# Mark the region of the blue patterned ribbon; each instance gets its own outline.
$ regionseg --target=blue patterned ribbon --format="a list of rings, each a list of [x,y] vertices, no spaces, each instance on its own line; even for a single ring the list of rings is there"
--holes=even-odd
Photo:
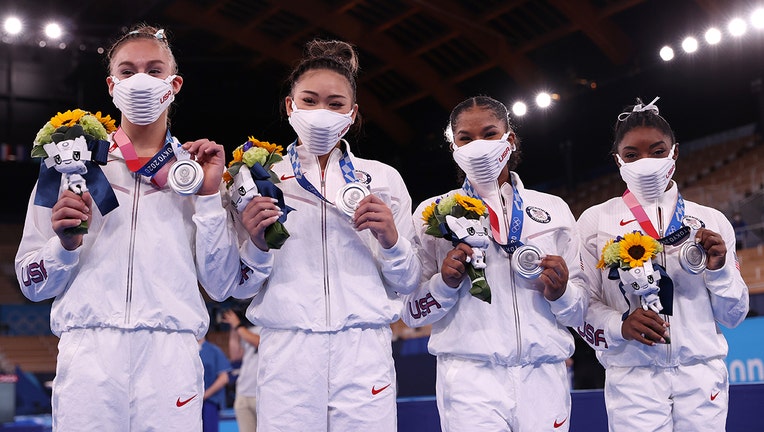
[[[304,175],[301,169],[301,165],[297,151],[296,140],[289,146],[287,150],[294,175],[298,183],[302,188],[316,196],[327,203],[334,205],[331,201],[327,200],[322,194]],[[356,182],[357,180],[354,175],[355,170],[346,147],[343,144],[342,151],[342,156],[339,161],[339,165],[346,183]]]
[[[259,163],[255,163],[250,169],[250,173],[259,193],[263,196],[277,199],[279,208],[283,209],[283,213],[277,220],[282,223],[286,222],[287,214],[294,209],[286,204],[285,203],[282,190],[275,185],[271,180],[271,174]]]
[[[523,200],[516,188],[512,185],[513,194],[512,217],[506,246],[497,242],[508,254],[512,254],[516,249],[522,246],[521,237],[524,221],[523,204]],[[466,178],[462,187],[465,192],[471,197],[482,200],[478,193]],[[494,210],[489,208],[490,212]]]

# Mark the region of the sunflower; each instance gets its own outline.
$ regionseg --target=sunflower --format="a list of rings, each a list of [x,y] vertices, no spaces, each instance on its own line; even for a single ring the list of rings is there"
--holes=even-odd
[[[268,151],[268,153],[274,153],[283,154],[284,150],[282,146],[277,144],[272,143],[265,141],[261,141],[256,139],[252,136],[248,136],[248,141],[253,145],[264,149]]]
[[[437,204],[436,202],[432,202],[431,204],[426,207],[422,213],[422,220],[426,223],[424,224],[428,224],[430,223],[430,219],[434,217],[435,207],[436,209]]]
[[[68,110],[63,113],[57,113],[50,121],[52,126],[57,129],[62,126],[72,127],[77,124],[81,117],[88,113],[86,111],[79,109],[72,110]]]
[[[619,242],[620,256],[624,267],[629,267],[634,268],[642,265],[662,250],[661,244],[651,237],[644,235],[640,232],[636,231],[625,235],[623,239]]]
[[[237,163],[241,163],[244,151],[241,145],[235,149],[234,150],[232,154],[233,159],[229,162],[229,167]]]
[[[485,206],[481,200],[460,194],[456,194],[455,197],[456,203],[464,208],[467,212],[474,212],[478,217],[485,214],[486,210]]]
[[[108,134],[116,131],[115,119],[113,119],[108,115],[103,116],[100,111],[99,111],[92,115],[103,125]]]

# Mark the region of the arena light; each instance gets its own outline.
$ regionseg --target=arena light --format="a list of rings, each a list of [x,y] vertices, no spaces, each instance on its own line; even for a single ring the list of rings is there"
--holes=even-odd
[[[4,21],[4,31],[10,35],[16,35],[20,33],[23,28],[23,24],[20,19],[14,16],[9,16]]]
[[[747,29],[747,26],[744,20],[740,18],[734,18],[729,22],[728,26],[728,30],[732,36],[739,37],[745,34]]]
[[[659,54],[661,58],[662,59],[667,62],[667,61],[671,61],[674,57],[674,53],[673,49],[669,46],[665,46],[660,50]]]
[[[707,30],[704,36],[706,41],[709,45],[714,45],[718,44],[721,40],[722,34],[720,30],[712,27]]]
[[[693,37],[688,37],[683,40],[683,41],[681,45],[683,49],[686,53],[693,53],[697,51],[698,47],[698,40]]]
[[[512,106],[512,111],[514,115],[520,117],[524,116],[527,112],[527,106],[524,102],[520,101],[516,101]]]
[[[56,39],[60,38],[62,34],[62,30],[60,26],[56,23],[50,23],[45,26],[44,32],[45,31],[46,36],[51,39]]]
[[[758,8],[752,12],[750,22],[751,20],[751,25],[755,28],[760,30],[764,28],[764,8]]]
[[[535,101],[536,101],[536,105],[540,108],[546,108],[550,106],[551,104],[552,98],[550,94],[545,92],[541,92],[537,94]]]

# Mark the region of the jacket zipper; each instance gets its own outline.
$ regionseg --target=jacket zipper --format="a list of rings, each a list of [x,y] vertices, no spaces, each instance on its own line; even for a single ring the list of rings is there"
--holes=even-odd
[[[514,319],[516,329],[517,359],[519,364],[522,358],[522,349],[521,332],[518,301],[517,300],[517,288],[514,279],[514,271],[511,265],[511,255],[507,257],[510,270],[510,279],[512,296]],[[504,219],[506,226],[509,226],[507,208],[504,198],[499,190],[499,195],[501,198],[502,210]]]
[[[659,235],[664,236],[664,229],[662,215],[662,210],[660,206],[657,207],[657,212],[659,228]],[[666,360],[667,364],[670,364],[671,356],[671,343],[666,344]],[[661,265],[665,268],[663,269],[667,268],[666,263],[666,254],[665,249],[661,252]],[[667,314],[662,314],[665,321],[670,324],[670,318]]]
[[[130,239],[128,249],[127,276],[126,279],[126,293],[125,316],[125,324],[129,324],[131,320],[131,306],[133,290],[133,275],[134,265],[135,243],[135,239],[137,224],[138,203],[140,195],[140,175],[135,173],[135,182],[130,229]]]
[[[327,328],[331,326],[331,310],[329,278],[328,253],[327,242],[327,223],[326,218],[327,214],[326,201],[321,199],[321,225],[322,247],[323,281],[325,300],[325,316]],[[317,156],[316,158],[320,170],[321,184],[321,194],[326,197],[326,191],[325,170],[320,167],[320,163]]]

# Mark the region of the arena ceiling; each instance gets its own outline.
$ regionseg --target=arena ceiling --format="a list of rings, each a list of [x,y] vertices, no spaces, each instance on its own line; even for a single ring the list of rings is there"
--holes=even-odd
[[[392,162],[410,178],[422,165],[412,166],[409,159],[427,157],[441,165],[448,156],[440,136],[451,108],[466,97],[485,93],[510,105],[520,98],[531,106],[536,93],[544,89],[559,96],[548,110],[530,109],[526,117],[514,119],[524,140],[527,177],[536,182],[545,181],[549,171],[560,173],[589,166],[587,161],[605,162],[611,126],[620,109],[638,97],[662,96],[662,107],[680,136],[687,138],[758,120],[758,100],[751,90],[752,82],[762,75],[762,35],[689,58],[678,54],[672,65],[662,63],[657,52],[663,44],[673,44],[677,51],[680,39],[692,33],[702,40],[702,33],[710,25],[724,26],[732,15],[749,12],[756,2],[729,0],[241,0],[79,1],[10,1],[9,5],[32,12],[65,15],[72,35],[88,48],[104,44],[137,21],[167,27],[186,82],[174,122],[191,130],[206,121],[221,125],[241,142],[246,134],[272,140],[289,140],[294,137],[277,109],[286,91],[282,84],[291,66],[299,59],[305,42],[315,37],[344,39],[356,45],[361,58],[358,98],[364,120],[364,155]],[[97,91],[83,93],[108,104],[100,68]]]

